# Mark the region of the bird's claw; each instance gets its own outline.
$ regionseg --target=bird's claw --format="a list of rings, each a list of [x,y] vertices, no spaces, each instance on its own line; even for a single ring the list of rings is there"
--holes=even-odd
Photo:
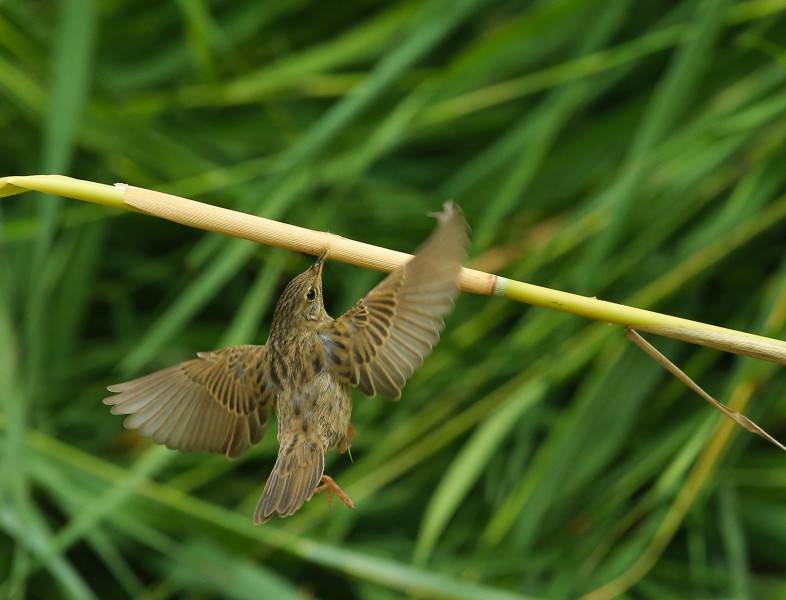
[[[332,478],[324,474],[321,479],[323,484],[315,489],[314,493],[319,493],[326,490],[328,494],[328,504],[332,506],[332,493],[335,492],[340,499],[346,504],[348,508],[355,510],[355,507],[352,501],[349,497]]]
[[[351,443],[355,436],[355,431],[354,426],[350,423],[348,427],[345,435],[343,439],[339,441],[338,445],[338,449],[340,453],[344,453],[349,451],[351,447]]]

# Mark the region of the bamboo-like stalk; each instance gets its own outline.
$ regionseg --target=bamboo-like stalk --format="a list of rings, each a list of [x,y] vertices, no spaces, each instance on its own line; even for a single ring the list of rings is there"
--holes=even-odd
[[[29,191],[38,191],[148,214],[193,227],[315,255],[327,250],[330,259],[382,271],[389,272],[407,261],[411,255],[348,239],[331,233],[315,231],[151,190],[120,184],[112,186],[59,176],[0,177],[0,198]],[[690,320],[516,281],[464,267],[458,280],[461,290],[484,295],[499,295],[516,301],[573,314],[591,319],[622,325],[629,328],[786,365],[786,342]]]

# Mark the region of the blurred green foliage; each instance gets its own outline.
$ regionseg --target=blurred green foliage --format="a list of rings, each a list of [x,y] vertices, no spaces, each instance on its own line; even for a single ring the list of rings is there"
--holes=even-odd
[[[254,528],[250,517],[277,450],[273,432],[241,461],[168,451],[128,433],[101,403],[107,385],[231,343],[265,341],[273,302],[287,279],[307,264],[303,257],[133,214],[30,194],[0,202],[0,593],[9,598],[438,598],[786,598],[786,456],[729,423],[625,340],[620,329],[498,299],[461,296],[440,344],[395,404],[356,397],[354,462],[332,452],[327,467],[356,502],[356,513],[317,496],[292,518]],[[786,317],[786,3],[780,0],[651,2],[628,0],[447,0],[323,3],[308,0],[136,2],[10,0],[0,5],[0,176],[56,172],[105,183],[124,181],[402,250],[413,250],[433,225],[424,215],[450,197],[461,203],[474,230],[471,257],[476,267],[532,282],[780,338]],[[653,341],[713,394],[750,415],[780,439],[786,438],[786,372],[780,367],[664,340]],[[325,270],[329,310],[339,314],[378,280],[380,275],[331,262]]]

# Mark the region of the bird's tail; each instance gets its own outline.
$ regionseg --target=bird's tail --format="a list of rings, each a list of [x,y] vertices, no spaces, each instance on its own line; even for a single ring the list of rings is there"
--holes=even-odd
[[[266,483],[265,487],[254,514],[254,524],[266,523],[276,512],[281,517],[286,517],[296,512],[313,494],[322,477],[324,469],[324,452],[320,446],[301,442],[296,444],[281,447],[273,470]]]

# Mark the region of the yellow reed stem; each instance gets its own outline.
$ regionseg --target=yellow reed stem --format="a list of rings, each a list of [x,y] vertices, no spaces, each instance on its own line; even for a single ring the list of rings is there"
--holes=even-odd
[[[117,208],[133,209],[125,205],[123,201],[123,191],[118,187],[56,175],[37,175],[33,176],[16,176],[0,178],[0,198],[29,191],[35,191],[62,196]]]
[[[664,314],[551,289],[513,280],[499,278],[494,293],[516,301],[570,313],[595,320],[609,322],[671,338],[786,365],[786,343],[782,341]]]
[[[315,231],[163,193],[121,184],[111,186],[54,175],[0,178],[0,198],[33,190],[152,215],[190,226],[315,255],[327,249],[330,259],[388,272],[409,260],[410,255],[359,242],[328,233]],[[508,279],[471,269],[463,268],[458,282],[463,291],[485,295],[499,295],[516,301],[570,313],[590,319],[613,323],[663,336],[786,365],[786,342],[650,311],[613,303]]]

